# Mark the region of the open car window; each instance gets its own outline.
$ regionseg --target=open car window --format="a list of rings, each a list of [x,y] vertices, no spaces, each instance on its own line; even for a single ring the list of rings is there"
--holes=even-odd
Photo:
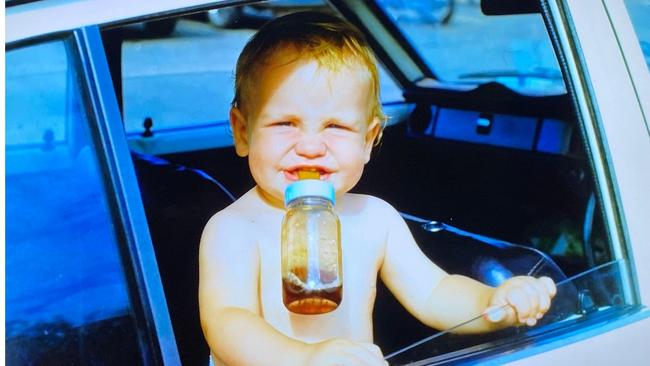
[[[627,264],[624,259],[607,262],[557,282],[557,293],[553,301],[554,305],[544,319],[534,327],[519,327],[506,329],[484,336],[456,334],[456,331],[488,315],[478,314],[450,328],[440,331],[386,355],[386,359],[393,365],[433,365],[459,362],[463,361],[470,362],[479,359],[486,360],[497,352],[509,349],[521,349],[539,344],[561,333],[565,333],[589,325],[605,324],[613,316],[620,316],[635,309],[635,306],[626,305],[620,295],[621,279],[625,272]]]

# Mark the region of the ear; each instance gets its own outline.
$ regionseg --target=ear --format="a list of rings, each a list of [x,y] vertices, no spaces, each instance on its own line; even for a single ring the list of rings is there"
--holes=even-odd
[[[239,109],[235,107],[231,107],[229,115],[231,129],[233,133],[233,138],[236,152],[238,156],[242,157],[246,157],[248,154],[248,146],[249,148],[248,140],[247,123],[243,115]]]
[[[367,163],[370,159],[372,149],[378,136],[381,129],[381,122],[376,116],[369,125],[366,134],[364,144],[365,162]]]

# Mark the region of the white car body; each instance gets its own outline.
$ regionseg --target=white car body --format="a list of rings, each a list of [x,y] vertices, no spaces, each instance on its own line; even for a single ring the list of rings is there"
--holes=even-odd
[[[588,327],[542,344],[510,352],[489,360],[491,364],[536,365],[637,365],[650,361],[650,349],[647,338],[650,333],[650,190],[650,75],[623,0],[549,0],[548,5],[560,43],[564,48],[570,71],[570,81],[578,92],[577,104],[583,116],[589,116],[585,128],[588,147],[596,157],[594,164],[598,182],[605,182],[601,190],[605,203],[605,216],[614,241],[621,250],[613,256],[622,259],[628,252],[631,259],[631,282],[637,286],[629,292],[638,294],[638,303],[643,306],[637,313],[597,327]],[[92,0],[48,0],[6,8],[5,41],[8,45],[39,41],[38,37],[95,25],[110,25],[132,20],[152,19],[174,15],[188,10],[206,10],[229,2],[225,1],[182,0],[140,1],[116,0],[112,1]],[[178,362],[173,352],[162,351],[164,364],[172,365]],[[153,313],[158,313],[164,324],[165,304],[151,304]],[[160,339],[161,348],[172,347],[173,341]],[[153,283],[150,292],[160,291],[160,285]],[[111,11],[106,11],[108,3]]]

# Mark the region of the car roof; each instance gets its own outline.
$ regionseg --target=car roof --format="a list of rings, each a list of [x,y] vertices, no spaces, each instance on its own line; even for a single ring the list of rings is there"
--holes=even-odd
[[[5,13],[5,43],[11,43],[21,41],[44,35],[53,34],[91,25],[107,25],[132,20],[145,20],[163,17],[177,13],[195,10],[199,11],[221,3],[232,3],[236,1],[220,0],[167,0],[145,1],[119,0],[43,0],[7,7]]]

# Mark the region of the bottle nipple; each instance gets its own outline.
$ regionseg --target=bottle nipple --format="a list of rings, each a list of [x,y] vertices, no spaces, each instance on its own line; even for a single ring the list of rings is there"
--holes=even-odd
[[[302,169],[298,171],[298,176],[299,180],[312,179],[320,180],[320,173],[318,170],[314,169]]]

